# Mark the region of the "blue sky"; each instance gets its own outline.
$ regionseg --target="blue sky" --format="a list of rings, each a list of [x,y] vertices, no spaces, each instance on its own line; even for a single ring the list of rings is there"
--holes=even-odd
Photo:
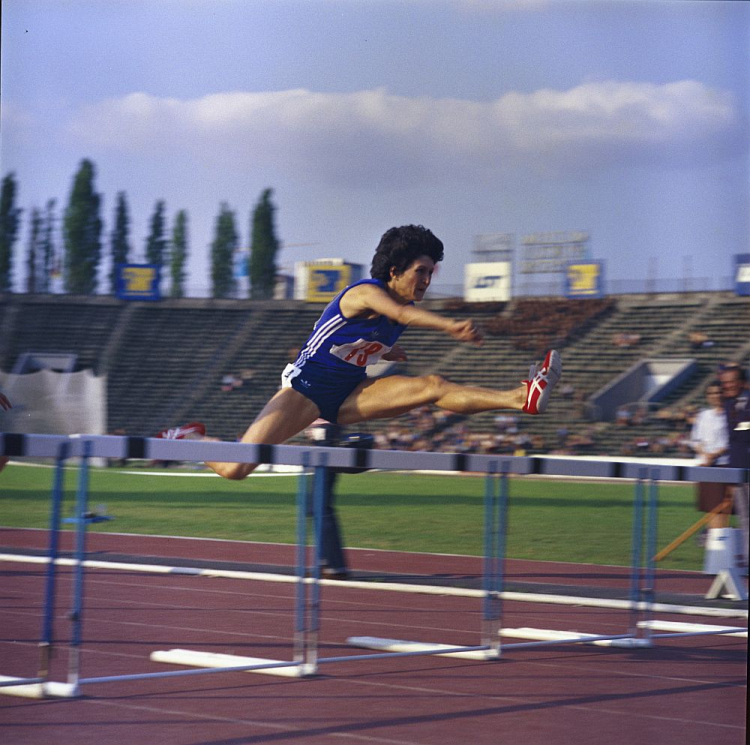
[[[437,283],[460,283],[476,234],[589,230],[593,256],[605,261],[608,279],[672,278],[688,270],[694,278],[729,278],[734,254],[750,250],[749,146],[750,4],[741,2],[578,0],[4,0],[2,6],[2,132],[0,158],[1,173],[15,172],[20,189],[18,202],[26,211],[56,197],[59,213],[67,202],[73,175],[82,157],[95,161],[107,234],[111,228],[117,191],[126,191],[131,209],[133,258],[141,258],[149,219],[158,198],[166,201],[169,217],[186,208],[190,219],[190,285],[196,293],[208,288],[207,255],[221,201],[235,210],[242,239],[247,243],[250,211],[265,187],[274,188],[282,266],[325,256],[367,263],[381,234],[391,225],[422,222],[444,240],[447,254]],[[20,255],[13,270],[18,285],[24,272]],[[26,248],[26,221],[17,253]]]

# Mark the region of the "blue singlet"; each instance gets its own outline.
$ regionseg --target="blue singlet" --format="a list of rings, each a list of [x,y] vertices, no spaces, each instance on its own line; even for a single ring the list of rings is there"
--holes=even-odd
[[[282,387],[292,387],[317,404],[322,418],[335,423],[341,404],[366,377],[366,367],[379,361],[394,345],[406,327],[381,315],[370,319],[347,319],[340,310],[340,301],[344,294],[353,287],[364,284],[372,284],[385,289],[385,283],[377,279],[364,279],[347,287],[330,302],[316,323],[312,333],[302,348],[296,361],[286,367],[282,375]]]

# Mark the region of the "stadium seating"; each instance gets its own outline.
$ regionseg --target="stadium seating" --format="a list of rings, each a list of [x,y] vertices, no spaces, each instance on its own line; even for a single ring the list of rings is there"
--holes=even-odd
[[[450,317],[473,317],[488,331],[483,347],[458,344],[441,332],[409,328],[401,339],[410,359],[394,369],[409,376],[436,373],[468,385],[509,388],[526,376],[529,364],[551,345],[562,349],[565,375],[548,417],[518,417],[518,442],[505,441],[502,451],[617,453],[640,452],[682,454],[690,412],[703,405],[703,390],[722,360],[750,361],[750,299],[721,292],[660,295],[625,295],[594,302],[557,299],[518,299],[506,305],[470,305],[458,300],[431,303],[432,310]],[[236,439],[278,387],[280,372],[304,342],[323,306],[293,301],[246,301],[189,299],[130,304],[107,297],[1,295],[0,300],[0,369],[9,372],[23,352],[76,353],[80,368],[91,368],[108,379],[108,429],[133,434],[152,435],[162,428],[192,420],[205,421],[211,433],[224,439]],[[696,373],[656,407],[640,410],[633,405],[628,422],[597,422],[586,400],[640,359],[657,357],[693,358],[697,361]],[[467,430],[480,439],[498,434],[495,412],[466,418]],[[449,432],[457,417],[436,421],[433,433]],[[357,428],[376,433],[386,425],[370,421]]]
[[[71,353],[78,356],[78,369],[90,368],[100,374],[100,363],[112,330],[116,325],[122,306],[107,298],[86,299],[66,297],[54,302],[48,297],[20,296],[24,301],[18,303],[3,346],[3,357],[0,362],[5,372],[10,372],[16,360],[22,353],[31,351],[47,353]],[[7,311],[11,310],[13,305],[6,303]]]

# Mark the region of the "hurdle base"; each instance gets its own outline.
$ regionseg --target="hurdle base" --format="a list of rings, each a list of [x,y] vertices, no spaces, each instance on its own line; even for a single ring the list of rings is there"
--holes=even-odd
[[[645,648],[653,646],[649,639],[630,637],[606,639],[596,634],[550,629],[540,629],[528,627],[506,628],[500,629],[499,634],[504,637],[523,639],[553,643],[557,642],[564,643],[576,643],[607,647],[626,648]]]
[[[407,653],[420,652],[431,653],[437,656],[452,657],[461,659],[480,660],[498,660],[498,655],[492,650],[478,650],[456,651],[461,645],[455,645],[436,643],[429,643],[374,637],[349,637],[346,642],[353,646],[387,652],[398,652]],[[440,650],[454,650],[449,652]]]
[[[264,658],[249,657],[181,649],[154,651],[150,656],[151,661],[163,663],[205,668],[236,667],[279,663],[284,661]],[[243,672],[248,672],[286,677],[309,677],[315,675],[317,671],[314,665],[303,663],[291,663],[287,666],[270,668],[250,669]]]
[[[707,599],[713,599],[721,596],[721,597],[732,600],[743,601],[748,599],[748,593],[738,567],[733,567],[719,571],[714,580],[705,597]]]
[[[81,695],[78,685],[53,681],[31,683],[23,682],[30,679],[8,676],[0,676],[0,694],[36,699],[55,698],[75,698]]]
[[[748,638],[748,630],[742,627],[723,626],[701,623],[669,622],[671,621],[650,620],[652,621],[646,621],[638,622],[638,628],[647,628],[651,630],[671,632],[679,634],[687,634],[691,633],[700,634],[716,633],[726,636]]]

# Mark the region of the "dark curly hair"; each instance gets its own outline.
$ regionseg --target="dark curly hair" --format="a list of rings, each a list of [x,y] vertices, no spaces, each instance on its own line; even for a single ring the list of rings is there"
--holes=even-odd
[[[442,260],[444,254],[443,243],[428,229],[420,225],[408,225],[389,229],[381,238],[373,259],[370,272],[371,277],[387,282],[391,279],[391,268],[394,267],[397,274],[401,274],[411,265],[414,260],[423,255],[427,255],[436,263]]]

